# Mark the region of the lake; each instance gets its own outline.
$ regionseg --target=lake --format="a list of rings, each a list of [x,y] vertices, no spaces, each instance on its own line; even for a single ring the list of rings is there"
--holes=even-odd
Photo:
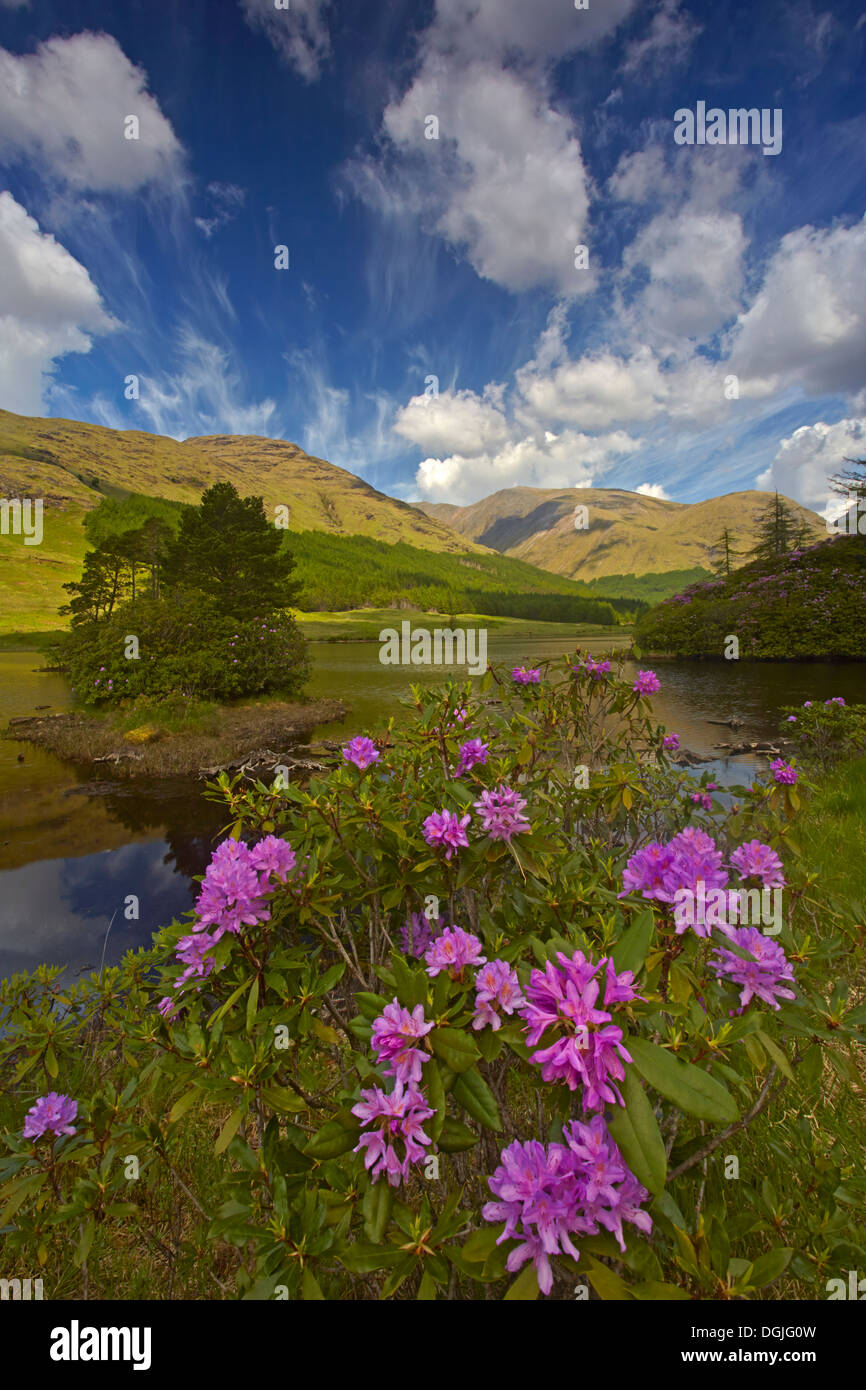
[[[224,813],[201,796],[203,783],[191,778],[160,782],[114,780],[91,765],[77,769],[28,744],[0,741],[0,976],[31,969],[43,962],[66,966],[72,975],[117,962],[127,948],[148,945],[153,930],[190,909],[198,890],[194,877],[202,873],[224,826]],[[777,733],[779,708],[841,694],[849,703],[866,701],[866,666],[858,664],[794,663],[745,664],[654,661],[663,688],[652,700],[655,717],[680,736],[681,746],[714,761],[708,765],[721,785],[748,779],[756,767],[754,758],[721,759],[712,744],[743,738],[767,738]],[[313,643],[314,672],[308,693],[343,699],[351,709],[344,725],[320,727],[311,736],[336,738],[373,730],[396,712],[411,681],[433,685],[451,674],[464,679],[465,670],[382,666],[377,642],[329,643]],[[41,659],[37,653],[0,653],[0,729],[11,718],[47,705],[46,713],[58,713],[71,705],[68,685],[59,675],[37,671]],[[492,663],[534,664],[570,649],[568,639],[498,637],[490,631],[488,656]],[[580,638],[580,646],[598,652],[614,645],[609,638]],[[745,725],[736,735],[707,721],[734,718]],[[126,920],[126,902],[133,895],[138,901],[138,919]]]

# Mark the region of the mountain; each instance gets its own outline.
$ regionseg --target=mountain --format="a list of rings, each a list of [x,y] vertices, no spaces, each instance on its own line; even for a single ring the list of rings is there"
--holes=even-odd
[[[479,547],[413,506],[383,494],[352,473],[308,454],[291,442],[244,436],[205,436],[181,441],[140,431],[119,431],[76,421],[18,416],[0,409],[0,496],[43,497],[46,512],[92,509],[104,495],[119,496],[132,492],[192,503],[215,481],[230,480],[242,495],[261,495],[268,511],[281,504],[290,507],[290,529],[368,535],[390,543],[401,540],[422,549],[459,553],[476,552]]]
[[[773,494],[759,491],[741,491],[693,504],[676,503],[618,489],[547,489],[515,487],[500,491],[469,506],[423,502],[416,505],[430,517],[448,525],[468,539],[613,595],[664,597],[665,593],[652,594],[652,583],[669,594],[710,571],[713,546],[727,527],[735,550],[743,552],[734,562],[744,564],[757,541],[757,521]],[[813,541],[826,538],[825,522],[813,512],[795,502],[788,502]],[[587,529],[576,529],[577,507],[587,508]]]

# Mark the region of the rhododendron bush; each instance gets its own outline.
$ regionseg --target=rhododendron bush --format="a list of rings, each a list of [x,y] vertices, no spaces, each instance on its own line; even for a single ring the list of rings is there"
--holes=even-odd
[[[826,979],[853,939],[854,925],[819,901],[794,846],[800,775],[794,762],[736,789],[696,782],[670,760],[679,741],[650,718],[656,672],[625,681],[607,663],[582,657],[487,675],[478,687],[413,690],[408,720],[351,739],[330,771],[289,787],[223,775],[209,794],[225,802],[228,836],[214,852],[191,915],[160,932],[152,950],[68,988],[49,969],[2,986],[6,1153],[0,1168],[0,1222],[9,1248],[94,1288],[115,1246],[199,1269],[200,1297],[464,1299],[592,1296],[607,1299],[774,1297],[780,1280],[806,1297],[833,1253],[855,1248],[846,1213],[862,1199],[862,1180],[778,1140],[779,1186],[802,1197],[786,1209],[765,1172],[749,1170],[749,1131],[789,1097],[793,1115],[828,1055],[840,1068],[862,1039],[866,1012]],[[748,911],[774,891],[784,895],[780,927]]]

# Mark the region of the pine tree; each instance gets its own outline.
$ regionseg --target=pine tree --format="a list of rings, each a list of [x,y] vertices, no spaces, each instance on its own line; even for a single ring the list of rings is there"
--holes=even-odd
[[[710,552],[710,562],[713,572],[718,575],[730,576],[734,567],[734,558],[744,553],[734,547],[734,539],[729,528],[725,528],[719,538],[712,544]]]
[[[283,544],[284,532],[268,524],[261,497],[240,497],[231,482],[220,482],[205,491],[199,505],[184,507],[176,536],[169,545],[162,569],[162,581],[167,588],[182,587],[208,594],[217,612],[241,619],[258,615],[264,616],[292,605],[299,595],[301,586],[289,578],[296,562]]]
[[[759,518],[757,524],[758,541],[752,553],[752,558],[765,561],[775,560],[783,556],[797,545],[802,534],[802,522],[789,503],[776,491],[773,498]]]

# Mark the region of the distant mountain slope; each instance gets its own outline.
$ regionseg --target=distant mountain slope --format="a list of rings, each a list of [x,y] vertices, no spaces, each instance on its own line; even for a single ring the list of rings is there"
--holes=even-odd
[[[417,507],[472,540],[558,574],[587,583],[610,577],[661,575],[670,571],[709,571],[712,547],[726,527],[736,549],[745,553],[735,561],[742,564],[757,541],[756,522],[773,494],[743,490],[691,505],[665,501],[618,489],[544,489],[516,487],[503,490],[467,507],[421,502]],[[788,503],[816,541],[826,537],[825,522],[814,513],[792,501]],[[576,507],[588,508],[588,529],[575,529]]]
[[[101,495],[134,492],[188,502],[196,501],[208,485],[221,480],[231,481],[243,495],[262,495],[268,510],[279,504],[290,507],[290,529],[324,530],[336,534],[361,534],[392,542],[402,540],[421,549],[456,553],[477,552],[478,546],[413,506],[380,492],[350,472],[305,453],[295,443],[245,436],[208,436],[180,441],[139,431],[118,431],[80,422],[19,416],[0,410],[0,496],[30,495],[44,497],[46,511],[96,507]]]

